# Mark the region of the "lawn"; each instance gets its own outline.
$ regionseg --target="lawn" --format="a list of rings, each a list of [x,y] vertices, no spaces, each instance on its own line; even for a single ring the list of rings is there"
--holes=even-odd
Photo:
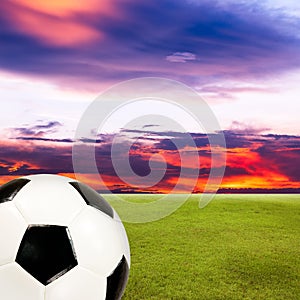
[[[183,206],[170,216],[155,222],[143,224],[125,224],[131,247],[132,262],[129,282],[123,300],[170,299],[265,299],[299,300],[300,294],[300,195],[217,195],[213,201],[203,209],[198,209],[198,195],[193,195]],[[144,201],[155,200],[156,195],[125,195],[133,201]],[[106,196],[109,201],[115,196]]]

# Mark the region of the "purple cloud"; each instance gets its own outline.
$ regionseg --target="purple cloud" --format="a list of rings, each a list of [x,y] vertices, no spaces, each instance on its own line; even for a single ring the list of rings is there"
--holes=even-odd
[[[166,58],[167,61],[175,63],[185,63],[189,61],[193,61],[196,60],[196,55],[194,53],[186,52],[176,52],[171,55],[168,55]]]
[[[21,127],[11,128],[10,131],[13,137],[16,137],[20,139],[25,139],[36,138],[40,138],[47,134],[56,132],[58,128],[62,126],[61,122],[55,121],[51,121],[49,122],[44,124],[40,124]]]
[[[73,87],[95,82],[112,82],[144,76],[161,76],[180,80],[192,85],[202,80],[207,82],[222,78],[256,78],[262,76],[269,76],[300,67],[299,36],[300,24],[298,19],[290,15],[284,15],[284,11],[268,9],[256,2],[241,4],[229,3],[224,7],[213,1],[178,1],[168,0],[143,2],[130,0],[125,1],[115,0],[114,4],[118,13],[114,15],[89,18],[83,14],[75,14],[72,20],[100,32],[102,37],[87,44],[83,43],[69,47],[59,44],[48,45],[34,37],[17,30],[7,21],[10,14],[15,9],[13,5],[6,1],[1,2],[0,9],[6,7],[7,14],[0,15],[0,36],[1,40],[0,59],[0,68],[10,71],[45,76],[55,81],[69,82]],[[170,61],[190,63],[176,63],[176,73]]]
[[[300,180],[299,164],[300,160],[300,136],[286,135],[262,134],[252,128],[247,129],[244,125],[243,130],[224,132],[227,145],[227,162],[224,180],[231,187],[235,185],[240,187],[242,182],[248,182],[247,188],[252,188],[257,182],[265,184],[265,188],[294,188],[299,186]],[[143,178],[150,173],[149,158],[154,154],[159,154],[164,156],[167,166],[166,171],[161,181],[151,189],[146,189],[145,192],[162,191],[170,190],[180,176],[184,171],[186,184],[198,172],[194,161],[187,160],[188,165],[182,165],[180,159],[180,152],[185,152],[185,155],[189,155],[189,151],[196,145],[201,164],[200,168],[199,179],[202,185],[210,172],[210,151],[208,137],[203,134],[189,133],[194,142],[194,146],[185,138],[185,133],[177,132],[155,132],[147,129],[143,132],[147,136],[152,135],[152,141],[142,138],[138,141],[134,141],[126,136],[126,129],[122,131],[123,137],[116,146],[118,160],[121,163],[128,159],[133,170],[137,175]],[[46,135],[41,137],[32,135],[1,141],[0,154],[0,176],[16,176],[39,173],[73,173],[72,156],[72,140],[48,138]],[[126,185],[117,175],[111,159],[111,151],[114,134],[101,134],[95,146],[95,159],[100,174],[105,177],[109,185],[120,191],[142,191]],[[81,174],[90,175],[92,162],[82,160]],[[58,124],[44,124],[38,129],[36,125],[29,127],[37,130],[51,129]],[[160,160],[156,160],[154,170],[164,170],[164,165]],[[92,147],[91,140],[83,140],[83,147]],[[127,148],[130,148],[130,154],[127,158]],[[139,136],[143,131],[137,131]]]

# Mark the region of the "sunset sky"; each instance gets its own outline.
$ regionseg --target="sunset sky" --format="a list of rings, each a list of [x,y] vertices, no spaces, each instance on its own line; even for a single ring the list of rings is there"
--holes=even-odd
[[[226,140],[227,148],[226,170],[221,187],[225,189],[300,189],[300,121],[300,2],[296,0],[283,1],[275,0],[254,1],[236,0],[162,0],[158,1],[118,0],[55,0],[51,1],[35,0],[3,0],[0,4],[0,87],[2,100],[0,126],[0,184],[19,176],[38,173],[52,173],[73,176],[72,149],[76,129],[83,112],[101,92],[122,81],[144,77],[160,77],[179,81],[192,88],[207,102],[218,119]],[[172,129],[161,128],[148,118],[138,135],[139,139],[134,141],[131,130],[112,126],[97,135],[96,158],[99,171],[107,186],[114,192],[170,192],[176,183],[183,167],[193,173],[194,160],[182,167],[179,157],[182,152],[189,156],[190,145],[184,142],[183,133]],[[129,159],[133,170],[139,177],[149,174],[149,158],[154,154],[161,154],[165,159],[168,167],[161,181],[151,187],[144,189],[129,185],[117,176],[110,159],[111,144],[115,136],[121,133],[124,141],[120,146],[120,159],[124,159],[122,147],[133,141]],[[187,128],[195,143],[200,157],[201,165],[197,186],[192,186],[188,176],[183,180],[182,191],[201,192],[207,180],[211,165],[209,141],[206,134],[197,130],[188,120]],[[82,178],[89,184],[98,189],[97,176],[83,170]],[[174,148],[174,141],[181,142],[182,148]],[[156,168],[163,167],[157,160]]]

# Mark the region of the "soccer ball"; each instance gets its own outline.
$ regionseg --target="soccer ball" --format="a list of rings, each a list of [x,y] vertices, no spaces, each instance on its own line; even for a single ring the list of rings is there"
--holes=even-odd
[[[32,175],[13,180],[0,187],[0,299],[7,300],[64,300],[68,299],[77,300],[113,300],[121,299],[128,279],[130,262],[130,253],[128,239],[122,223],[114,209],[95,191],[86,185],[66,177],[55,175]]]

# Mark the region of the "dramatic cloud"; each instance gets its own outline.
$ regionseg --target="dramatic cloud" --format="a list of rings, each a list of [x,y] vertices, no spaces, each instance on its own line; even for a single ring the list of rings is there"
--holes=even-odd
[[[0,155],[1,158],[0,165],[1,180],[3,184],[4,178],[1,177],[4,175],[19,176],[27,174],[44,173],[52,173],[54,174],[62,172],[66,172],[70,173],[73,172],[71,153],[71,148],[68,144],[43,142],[39,142],[12,140],[1,140]]]
[[[201,192],[206,184],[211,166],[210,148],[208,137],[204,134],[190,133],[197,148],[186,142],[185,133],[175,132],[156,132],[146,129],[152,127],[148,125],[144,132],[145,139],[141,138],[137,140],[131,139],[132,131],[122,130],[122,138],[116,146],[118,159],[114,163],[121,165],[128,159],[134,174],[141,179],[145,185],[149,184],[147,175],[151,172],[166,168],[165,173],[160,181],[147,188],[140,188],[129,184],[116,171],[111,159],[111,150],[115,134],[100,134],[95,149],[96,164],[106,186],[115,192],[170,192],[178,183],[179,177],[184,171],[185,177],[180,180],[182,192],[190,191]],[[300,173],[298,168],[300,161],[300,136],[261,134],[256,131],[244,128],[244,132],[224,131],[227,145],[227,159],[225,175],[221,187],[221,192],[248,191],[285,191],[290,192],[298,188],[300,183]],[[72,140],[64,139],[59,140],[51,139],[46,136],[40,137],[32,136],[5,140],[1,140],[0,155],[0,166],[1,182],[18,176],[39,173],[47,173],[62,174],[74,177],[72,162]],[[80,163],[80,175],[82,179],[99,190],[104,190],[103,186],[98,186],[97,175],[90,172],[92,163],[83,159]],[[191,156],[192,151],[197,151],[199,155],[201,164],[195,189],[192,182],[197,167],[195,160]],[[37,130],[55,127],[55,122],[31,127]],[[84,149],[83,150],[93,146],[92,140],[82,140]],[[180,158],[183,153],[187,158],[184,166]],[[154,155],[159,155],[164,158],[166,165],[159,159]],[[129,146],[130,150],[129,158],[126,154]],[[152,139],[146,139],[151,135]],[[178,149],[175,145],[179,145]]]
[[[0,8],[3,13],[0,18],[0,36],[1,40],[0,59],[0,67],[9,71],[27,73],[72,83],[74,88],[74,81],[83,83],[98,82],[115,82],[120,80],[143,76],[165,76],[183,81],[192,85],[201,83],[205,75],[204,82],[213,81],[217,78],[253,78],[268,76],[296,68],[300,66],[300,41],[298,33],[300,25],[296,17],[279,10],[273,10],[256,2],[228,2],[225,6],[216,1],[178,1],[168,0],[143,2],[130,0],[97,1],[93,0],[73,2],[69,1],[31,1],[24,0],[8,1],[1,1]],[[182,62],[176,64],[176,73],[170,62]]]

